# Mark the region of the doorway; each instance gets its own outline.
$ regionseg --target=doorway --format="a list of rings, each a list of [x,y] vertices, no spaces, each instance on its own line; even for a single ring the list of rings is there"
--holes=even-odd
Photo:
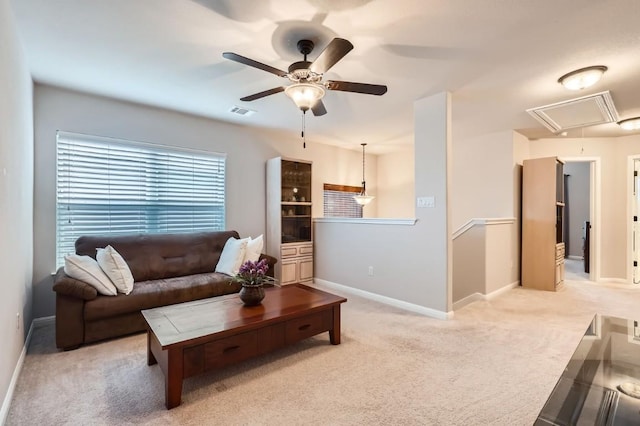
[[[631,228],[632,234],[631,238],[632,246],[632,284],[640,284],[640,274],[638,265],[640,261],[640,229],[639,225],[640,205],[640,159],[634,157],[633,162],[633,181],[632,192],[633,200],[631,204],[632,206],[632,224]]]
[[[599,281],[599,209],[598,196],[600,185],[600,159],[593,157],[574,157],[572,158],[561,158],[565,163],[563,172],[565,176],[565,221],[564,226],[567,231],[564,237],[565,245],[565,267],[567,280],[582,281]]]

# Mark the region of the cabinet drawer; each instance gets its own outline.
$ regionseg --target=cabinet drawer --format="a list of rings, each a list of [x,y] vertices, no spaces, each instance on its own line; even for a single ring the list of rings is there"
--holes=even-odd
[[[326,310],[321,312],[305,316],[287,321],[286,326],[286,340],[287,344],[302,340],[328,330],[331,328],[332,314],[332,310]]]
[[[205,370],[223,367],[249,358],[257,354],[258,350],[257,331],[252,331],[234,336],[232,336],[211,342],[205,345]]]
[[[300,246],[298,251],[299,253],[299,255],[307,255],[309,256],[313,254],[313,248],[310,244],[309,246]]]
[[[297,256],[298,251],[298,247],[281,247],[281,257],[290,257]]]

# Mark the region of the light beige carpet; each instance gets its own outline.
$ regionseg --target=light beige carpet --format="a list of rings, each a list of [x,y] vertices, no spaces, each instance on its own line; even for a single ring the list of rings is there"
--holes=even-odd
[[[630,318],[638,314],[640,291],[621,287],[569,281],[562,291],[554,293],[516,288],[489,302],[476,302],[457,311],[454,319],[447,321],[432,319],[352,296],[343,307],[342,345],[330,346],[327,333],[281,351],[222,370],[186,380],[183,388],[182,405],[170,411],[164,408],[164,378],[158,366],[146,366],[146,342],[143,334],[92,345],[68,353],[55,350],[53,326],[48,325],[35,330],[8,416],[8,425],[111,425],[134,424],[163,425],[378,425],[531,425],[535,419],[595,312]]]

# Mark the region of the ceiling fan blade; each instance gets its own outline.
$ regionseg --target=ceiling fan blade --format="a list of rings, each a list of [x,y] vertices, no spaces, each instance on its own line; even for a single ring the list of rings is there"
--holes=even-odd
[[[262,92],[256,93],[252,95],[246,96],[240,99],[242,101],[251,101],[284,91],[284,87],[275,87],[277,88],[270,89]]]
[[[232,52],[224,52],[223,57],[230,60],[246,65],[272,73],[277,75],[284,78],[287,74],[287,72],[251,59],[245,57]]]
[[[311,109],[315,117],[316,116],[320,116],[324,115],[328,112],[327,111],[324,104],[320,98]]]
[[[378,95],[379,96],[385,94],[387,91],[387,86],[383,85],[379,85],[371,84],[339,81],[330,80],[326,82],[326,86],[329,90],[333,90],[351,92],[374,95]]]
[[[325,48],[311,65],[309,69],[316,73],[324,73],[344,57],[347,53],[353,49],[353,45],[348,40],[340,38],[334,38]]]

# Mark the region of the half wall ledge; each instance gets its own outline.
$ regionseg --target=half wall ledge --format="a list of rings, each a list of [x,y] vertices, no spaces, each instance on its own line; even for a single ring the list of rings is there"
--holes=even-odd
[[[320,217],[316,218],[313,218],[313,222],[318,223],[344,223],[355,224],[395,225],[414,226],[418,220],[417,218],[354,218],[332,217]]]

